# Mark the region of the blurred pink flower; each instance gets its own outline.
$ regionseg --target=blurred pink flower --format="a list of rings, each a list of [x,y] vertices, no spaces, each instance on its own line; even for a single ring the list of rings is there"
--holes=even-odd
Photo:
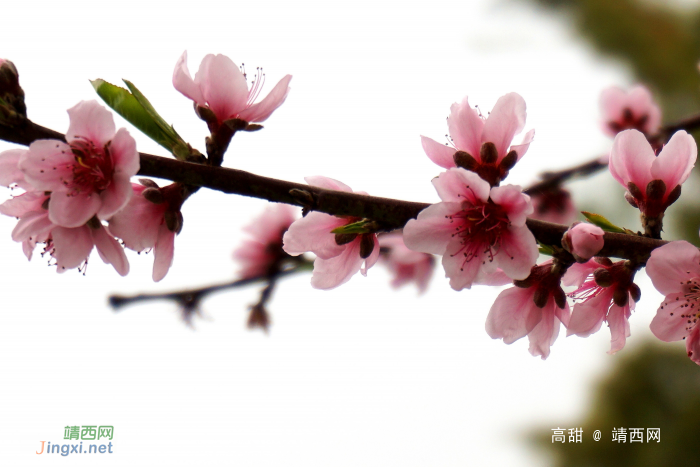
[[[292,76],[288,75],[281,79],[269,94],[260,102],[254,103],[262,90],[264,74],[258,77],[249,91],[245,75],[240,70],[226,55],[205,55],[193,80],[187,67],[187,52],[185,51],[179,59],[173,73],[173,86],[181,93],[195,102],[198,106],[210,109],[216,116],[219,124],[229,119],[239,119],[249,122],[263,122],[284,102],[290,89],[289,86]]]
[[[654,286],[665,297],[650,325],[651,330],[655,336],[663,341],[668,342],[685,339],[688,356],[696,363],[700,365],[700,328],[697,324],[700,311],[700,253],[696,247],[685,241],[674,241],[654,250],[647,262],[646,271]]]
[[[266,207],[265,211],[242,230],[250,234],[251,238],[244,240],[241,246],[233,252],[233,258],[242,264],[237,276],[242,279],[259,277],[268,275],[271,267],[275,265],[284,257],[289,257],[282,249],[283,241],[283,236],[295,219],[295,208],[285,204],[271,204]]]
[[[283,237],[283,250],[294,257],[306,252],[313,252],[316,256],[311,284],[316,289],[331,289],[343,284],[359,271],[364,275],[378,260],[380,249],[376,233],[353,234],[333,234],[332,230],[362,220],[357,218],[342,218],[319,212],[311,212],[293,223]],[[307,184],[327,189],[353,193],[352,189],[339,181],[321,176],[305,177]]]
[[[526,118],[526,105],[522,97],[516,93],[510,93],[500,97],[486,119],[475,109],[470,106],[466,96],[461,104],[455,103],[451,106],[451,112],[447,122],[453,147],[441,144],[428,137],[421,136],[423,149],[431,160],[438,165],[447,169],[459,166],[477,173],[492,185],[497,185],[500,180],[504,179],[512,166],[524,156],[534,136],[534,130],[530,130],[519,145],[510,146],[514,136],[523,130]]]
[[[556,188],[538,191],[529,193],[533,207],[533,212],[529,217],[538,220],[560,224],[569,225],[577,219],[579,212],[573,202],[569,191],[557,186]]]
[[[503,343],[510,344],[527,335],[529,340],[529,351],[534,356],[540,356],[545,360],[549,355],[551,346],[557,338],[561,321],[567,326],[569,319],[569,306],[559,284],[559,276],[551,274],[552,264],[551,260],[532,268],[532,274],[522,283],[516,282],[516,286],[503,290],[496,299],[489,312],[486,322],[486,332],[494,339],[503,339]]]
[[[600,98],[600,105],[602,116],[602,128],[605,133],[612,137],[623,130],[632,129],[638,130],[648,136],[657,132],[661,122],[661,112],[648,89],[640,85],[632,88],[628,92],[618,87],[610,87],[602,92]]]
[[[391,285],[397,288],[414,280],[418,289],[422,294],[426,290],[430,279],[433,273],[435,261],[433,255],[409,250],[404,243],[402,233],[390,233],[379,236],[378,240],[383,252],[387,250],[382,256],[383,262],[394,275]]]
[[[134,140],[123,127],[115,133],[115,126],[111,113],[95,101],[82,101],[68,111],[70,123],[66,136],[67,144],[57,140],[40,140],[33,142],[19,160],[19,168],[24,172],[26,181],[37,190],[53,192],[48,207],[50,220],[55,224],[70,228],[83,227],[94,215],[103,220],[108,219],[126,205],[132,194],[130,179],[139,169],[139,157]]]
[[[415,251],[443,255],[442,262],[451,286],[456,290],[470,288],[472,284],[489,281],[488,276],[497,272],[499,268],[511,279],[526,279],[539,254],[535,238],[525,224],[527,215],[533,211],[529,196],[522,194],[520,187],[511,185],[490,188],[488,183],[472,172],[459,168],[452,168],[431,181],[443,202],[434,204],[420,212],[417,218],[409,221],[403,230],[405,246]]]

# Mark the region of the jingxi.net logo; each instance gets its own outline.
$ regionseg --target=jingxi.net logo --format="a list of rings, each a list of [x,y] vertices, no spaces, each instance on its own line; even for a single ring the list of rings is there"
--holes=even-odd
[[[113,446],[112,441],[114,433],[114,426],[87,425],[82,426],[65,426],[63,439],[69,441],[60,443],[45,441],[40,441],[41,445],[36,454],[59,454],[64,457],[70,454],[96,454],[113,453]],[[74,439],[77,443],[71,443]],[[85,445],[82,442],[87,441]]]

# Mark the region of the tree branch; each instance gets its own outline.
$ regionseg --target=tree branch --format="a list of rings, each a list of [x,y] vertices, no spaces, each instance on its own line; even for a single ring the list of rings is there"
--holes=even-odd
[[[241,170],[190,163],[144,153],[140,153],[140,175],[162,178],[190,185],[205,187],[226,193],[252,197],[299,206],[333,215],[374,219],[379,223],[381,229],[387,231],[400,228],[431,204],[413,202],[328,190],[317,187],[259,176]],[[643,264],[652,251],[668,242],[632,235],[605,233],[605,247],[599,255],[631,259]],[[9,127],[0,122],[0,138],[15,143],[27,145],[38,139],[57,139],[65,141],[66,136],[28,121],[18,129]],[[561,237],[568,227],[552,223],[529,219],[526,224],[540,243],[561,246]],[[566,171],[562,179],[572,176],[573,168]],[[593,167],[600,165],[590,162],[579,167]],[[555,176],[541,183],[548,183]]]

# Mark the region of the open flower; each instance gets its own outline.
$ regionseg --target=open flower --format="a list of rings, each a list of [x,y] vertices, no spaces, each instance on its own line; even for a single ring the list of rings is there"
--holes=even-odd
[[[313,252],[316,256],[311,284],[314,288],[323,289],[334,288],[346,282],[359,271],[364,275],[378,261],[380,250],[376,234],[372,232],[356,233],[333,233],[337,229],[363,220],[358,218],[338,217],[319,212],[311,212],[304,217],[295,221],[289,228],[283,238],[284,243],[283,248],[289,255],[296,256],[306,252]],[[352,189],[339,181],[321,176],[305,177],[308,184],[327,189],[353,193]]]
[[[66,136],[67,144],[57,140],[39,140],[32,143],[20,159],[19,168],[24,172],[26,181],[37,190],[53,192],[48,207],[50,221],[55,224],[69,228],[81,227],[95,216],[105,221],[125,206],[132,194],[130,179],[139,169],[139,157],[134,140],[124,128],[115,131],[115,125],[111,113],[95,101],[82,101],[68,111],[70,123]]]
[[[575,301],[566,336],[575,335],[585,338],[601,329],[603,321],[608,324],[611,334],[611,348],[608,353],[613,354],[622,349],[630,335],[629,319],[641,294],[639,287],[633,284],[634,272],[627,268],[625,260],[613,264],[608,258],[596,258],[584,263],[572,265],[563,278],[563,284],[567,286],[576,285],[578,289],[568,295]]]
[[[394,275],[394,278],[391,284],[395,289],[414,280],[418,289],[422,294],[426,290],[434,269],[434,259],[433,255],[414,251],[407,248],[404,243],[402,233],[390,233],[379,236],[379,243],[382,253],[383,262]]]
[[[263,213],[243,229],[252,237],[245,240],[239,248],[234,251],[233,256],[241,265],[238,275],[241,279],[260,277],[268,275],[271,268],[284,258],[289,258],[282,248],[283,242],[283,236],[295,219],[295,210],[292,206],[284,204],[270,204]]]
[[[681,185],[688,177],[697,159],[697,146],[692,136],[682,130],[675,133],[657,156],[644,135],[636,130],[627,130],[618,134],[614,141],[610,157],[609,168],[613,177],[628,190],[626,198],[629,203],[638,208],[642,214],[642,221],[646,230],[648,222],[659,224],[665,209],[676,201],[681,193]]]
[[[485,119],[479,111],[470,106],[466,96],[461,103],[454,103],[451,107],[451,112],[448,118],[448,128],[454,147],[443,145],[426,136],[421,136],[423,149],[433,162],[444,168],[462,167],[475,172],[492,185],[496,185],[507,176],[508,172],[525,154],[534,136],[534,130],[530,130],[519,145],[511,146],[514,136],[524,129],[526,117],[526,105],[522,97],[516,93],[510,93],[499,98],[490,114]]]
[[[546,359],[549,355],[551,346],[555,341],[559,333],[560,323],[569,324],[569,307],[564,293],[560,286],[561,272],[550,260],[532,268],[531,273],[525,281],[515,281],[515,286],[502,291],[496,299],[489,312],[486,322],[486,332],[494,339],[503,339],[503,343],[510,344],[527,335],[530,343],[529,350],[532,355]]]
[[[260,102],[254,103],[261,91],[263,83],[263,74],[259,75],[249,90],[246,78],[234,62],[224,55],[205,55],[193,80],[187,67],[187,52],[185,51],[177,62],[173,75],[173,85],[181,93],[195,102],[197,106],[207,108],[213,112],[217,118],[219,124],[229,119],[239,119],[249,122],[263,122],[284,102],[289,91],[289,86],[292,76],[288,75],[281,79],[269,94]]]
[[[659,128],[661,121],[661,112],[648,89],[642,85],[634,87],[627,92],[619,87],[610,87],[602,92],[600,98],[600,105],[602,116],[602,128],[605,133],[613,137],[622,130],[633,129],[637,130],[648,136],[654,134]]]
[[[173,263],[175,235],[181,231],[183,219],[180,210],[183,201],[181,185],[176,183],[160,189],[155,183],[149,180],[141,180],[149,186],[138,184],[132,184],[135,195],[131,199],[125,208],[112,217],[109,222],[109,230],[116,236],[122,239],[126,247],[139,252],[145,250],[154,249],[154,261],[152,277],[155,282],[162,280]]]
[[[511,185],[490,188],[488,183],[472,172],[459,168],[452,168],[431,181],[443,202],[432,205],[420,212],[417,218],[409,221],[403,230],[405,246],[415,251],[443,255],[442,262],[451,286],[456,290],[470,288],[472,284],[489,281],[488,276],[498,272],[499,267],[510,279],[526,279],[538,256],[538,248],[534,237],[525,224],[527,215],[533,212],[529,197],[521,192],[520,187]]]
[[[654,286],[665,297],[650,325],[651,330],[655,336],[663,341],[668,342],[685,339],[688,356],[696,363],[700,365],[700,328],[697,324],[700,313],[700,253],[696,247],[685,241],[674,241],[654,250],[647,264],[646,271]]]

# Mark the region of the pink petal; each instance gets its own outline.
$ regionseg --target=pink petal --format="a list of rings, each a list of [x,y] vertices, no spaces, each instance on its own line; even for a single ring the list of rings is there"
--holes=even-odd
[[[494,143],[498,151],[498,162],[500,162],[506,155],[515,135],[524,129],[526,118],[526,105],[524,100],[518,93],[509,93],[499,98],[484,125],[482,137],[482,142],[490,142]]]
[[[603,266],[591,259],[585,263],[576,263],[569,267],[566,273],[562,279],[562,285],[567,286],[574,286],[579,287],[586,281],[587,277],[597,269],[603,267]]]
[[[689,358],[695,363],[700,365],[700,326],[696,326],[686,340],[686,350]]]
[[[169,270],[173,263],[174,257],[174,245],[175,233],[168,230],[164,224],[160,229],[157,242],[156,241],[154,252],[154,263],[152,275],[153,282],[158,282],[163,279]]]
[[[450,278],[450,286],[455,290],[469,289],[478,278],[495,273],[497,268],[495,263],[488,254],[488,250],[485,245],[472,245],[468,240],[457,237],[451,240],[443,254],[442,261],[446,276]],[[472,248],[476,253],[474,257],[468,259],[464,257],[465,243],[471,251]]]
[[[574,305],[566,336],[575,335],[582,337],[587,337],[601,329],[600,328],[607,315],[612,298],[612,290],[607,290],[594,297],[592,297],[583,302]]]
[[[627,93],[622,89],[618,87],[611,87],[602,91],[600,97],[600,107],[602,115],[602,128],[604,132],[610,136],[615,136],[616,133],[609,127],[608,122],[616,122],[622,118],[623,109],[627,106]]]
[[[664,198],[678,185],[682,184],[688,177],[697,159],[697,146],[693,137],[681,129],[675,133],[667,144],[664,146],[659,155],[653,162],[651,166],[651,177],[654,179],[660,179],[664,181],[667,189]]]
[[[141,251],[154,247],[161,227],[164,223],[165,204],[157,205],[147,200],[140,194],[135,194],[125,207],[109,220],[109,231],[117,237],[122,239],[127,247],[135,251]],[[143,189],[142,185],[133,184],[140,193]]]
[[[72,269],[81,265],[88,257],[93,247],[93,238],[90,232],[90,228],[86,226],[82,226],[77,228],[67,228],[58,226],[52,230],[52,239],[54,247],[52,255],[57,261],[57,272],[61,273],[68,269]]]
[[[252,105],[238,114],[238,118],[250,122],[263,122],[280,106],[284,103],[290,90],[289,86],[292,76],[288,75],[281,79],[269,94],[260,102]]]
[[[119,174],[115,173],[110,184],[99,196],[101,198],[102,204],[97,213],[98,218],[102,220],[106,220],[110,218],[123,208],[124,208],[133,194],[132,186],[129,175]]]
[[[296,256],[306,252],[312,252],[322,259],[327,259],[335,257],[341,254],[345,250],[345,246],[339,246],[335,241],[335,234],[331,233],[332,230],[340,226],[348,224],[346,220],[320,212],[311,212],[307,216],[297,220],[289,227],[283,238],[284,243],[283,248],[289,255]]]
[[[455,229],[454,224],[447,217],[457,212],[461,211],[461,205],[457,203],[438,203],[428,207],[419,213],[417,219],[411,219],[403,229],[404,241],[407,247],[412,250],[426,253],[439,254],[443,254],[449,242],[452,240]]]
[[[522,142],[518,145],[514,145],[510,147],[510,151],[516,151],[517,155],[517,159],[518,161],[525,155],[529,148],[529,146],[534,139],[535,134],[535,130],[531,128],[531,130],[527,132],[523,138]]]
[[[609,165],[610,171],[614,178],[626,188],[629,182],[635,183],[640,190],[644,193],[647,185],[653,178],[651,175],[651,168],[653,163],[656,159],[654,152],[646,138],[642,133],[636,130],[625,130],[616,135],[611,152]]]
[[[700,252],[696,247],[685,241],[674,241],[652,251],[650,258],[647,262],[646,271],[654,286],[661,294],[666,295],[682,291],[682,282],[695,278],[700,278]]]
[[[44,238],[54,226],[48,218],[48,213],[42,210],[25,214],[18,222],[12,232],[12,239],[17,242],[21,242],[29,240],[33,240],[35,241],[39,238]]]
[[[361,266],[364,261],[359,255],[360,249],[360,241],[359,238],[344,246],[344,251],[339,255],[329,259],[325,259],[318,257],[314,262],[314,269],[311,281],[312,287],[319,289],[332,289],[349,281],[351,277],[359,271]]]
[[[185,50],[177,62],[173,74],[172,82],[175,89],[190,99],[196,102],[200,106],[205,106],[206,102],[198,85],[195,83],[190,74],[187,65],[187,53]]]
[[[320,188],[344,192],[352,193],[353,191],[350,187],[339,181],[328,177],[322,176],[308,176],[310,177],[305,177],[305,181],[310,185],[319,187]]]
[[[501,245],[495,257],[495,262],[500,269],[513,280],[522,280],[528,277],[532,268],[536,263],[539,253],[538,246],[534,236],[526,226],[517,227],[511,226],[508,230],[503,233],[501,239]]]
[[[240,112],[245,109],[248,96],[248,86],[245,78],[235,63],[226,56],[209,54],[202,60],[199,70],[195,76],[194,82],[199,85],[201,91],[210,108],[221,122],[228,119],[237,117]]]
[[[478,205],[488,201],[490,190],[490,185],[475,173],[464,169],[455,167],[448,170],[442,173],[431,181],[441,199],[446,202],[453,202],[460,203],[467,201],[473,205]]]
[[[66,133],[66,138],[69,142],[79,137],[87,140],[93,142],[96,146],[101,147],[108,143],[115,135],[116,128],[111,112],[94,100],[82,101],[75,106],[68,110],[70,121],[69,129]]]
[[[118,273],[122,276],[128,275],[129,269],[129,264],[123,248],[115,238],[111,236],[103,226],[97,229],[89,228],[91,234],[96,248],[101,259],[107,264],[111,264]]]
[[[54,191],[51,196],[49,203],[49,217],[52,222],[60,226],[71,228],[76,228],[83,225],[94,216],[101,207],[102,201],[100,197],[96,193],[88,194],[79,194],[71,196],[62,191]]]
[[[683,293],[673,293],[666,296],[664,302],[659,308],[649,327],[653,334],[662,341],[669,342],[680,340],[689,335],[695,323],[687,323],[688,319],[685,315],[685,306],[687,302],[684,299]]]
[[[627,106],[635,117],[640,118],[646,114],[647,118],[644,127],[645,133],[652,134],[658,130],[661,122],[661,111],[655,103],[652,95],[646,87],[639,85],[632,88],[627,95]]]
[[[551,346],[555,341],[558,335],[560,326],[560,322],[554,313],[555,304],[553,298],[550,297],[549,301],[542,310],[542,318],[532,331],[528,333],[529,344],[529,351],[534,356],[540,356],[544,361],[549,355]]]
[[[1,204],[0,205],[0,213],[9,216],[18,218],[32,211],[43,211],[42,206],[48,197],[43,191],[31,191],[10,199]]]
[[[0,154],[0,185],[7,186],[16,184],[26,190],[32,190],[29,184],[25,182],[24,173],[20,170],[19,165],[20,158],[28,151],[25,149],[13,149],[1,152]]]
[[[626,338],[631,336],[630,325],[628,320],[631,315],[629,303],[634,303],[631,298],[628,298],[628,304],[622,308],[613,303],[607,316],[607,320],[611,333],[611,348],[608,354],[613,354],[622,349],[626,342]]]
[[[486,322],[486,331],[491,338],[495,339],[502,338],[505,344],[511,344],[529,333],[542,320],[542,310],[533,303],[534,288],[525,289],[512,287],[502,291],[496,299],[489,312]]]
[[[129,177],[136,175],[140,168],[140,163],[139,154],[136,148],[136,142],[125,128],[120,128],[111,141],[110,148],[110,152],[114,165],[114,173],[123,175]]]
[[[53,191],[61,188],[64,180],[73,179],[73,166],[75,162],[75,158],[69,145],[56,140],[39,140],[32,143],[27,151],[20,157],[19,168],[25,175],[25,180],[38,190],[47,191]]]
[[[528,215],[532,214],[534,210],[529,196],[522,193],[521,187],[516,185],[506,185],[504,186],[491,188],[490,193],[491,200],[496,204],[504,208],[509,220],[513,226],[519,227],[525,225]]]
[[[456,166],[454,160],[455,148],[437,142],[430,138],[421,135],[421,143],[424,151],[431,161],[444,168],[448,169]]]
[[[509,278],[500,268],[493,272],[485,275],[481,270],[479,276],[478,274],[473,284],[495,286],[499,286],[513,283],[511,278]]]
[[[461,104],[456,103],[452,104],[450,116],[447,121],[450,135],[453,140],[456,147],[461,150],[466,152],[479,161],[480,150],[482,139],[482,133],[484,126],[484,121],[476,110],[469,105],[468,98],[465,96]]]

